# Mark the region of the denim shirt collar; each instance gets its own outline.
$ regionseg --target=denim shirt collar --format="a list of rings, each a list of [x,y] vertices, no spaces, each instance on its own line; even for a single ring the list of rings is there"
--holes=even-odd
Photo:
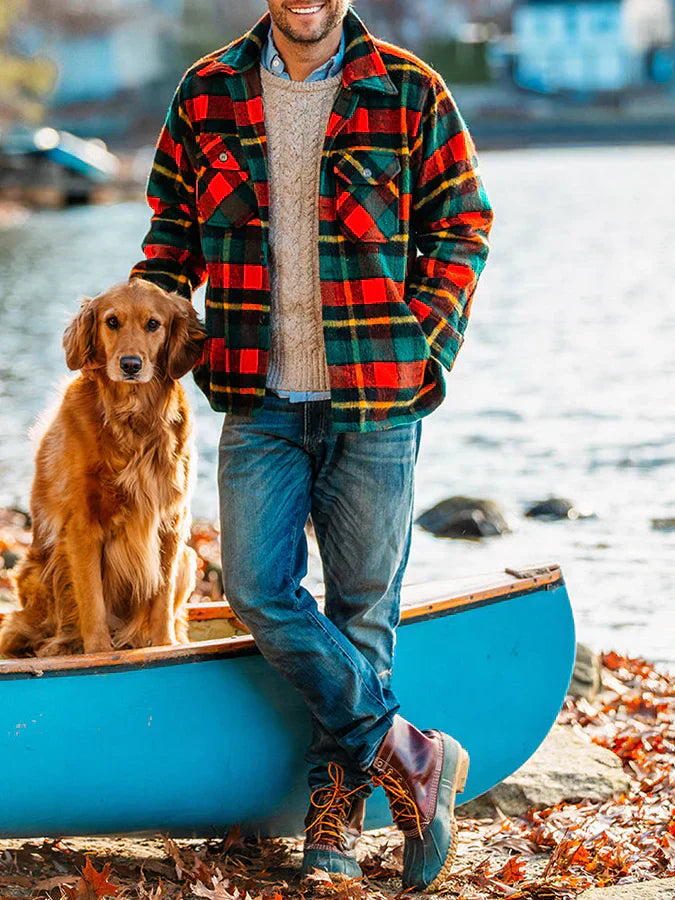
[[[343,28],[341,40],[337,53],[321,66],[314,70],[304,81],[308,82],[321,81],[339,74],[343,67],[345,52],[345,36]],[[271,24],[266,42],[262,50],[261,61],[265,69],[280,77],[290,80],[283,61],[277,50],[273,38]]]

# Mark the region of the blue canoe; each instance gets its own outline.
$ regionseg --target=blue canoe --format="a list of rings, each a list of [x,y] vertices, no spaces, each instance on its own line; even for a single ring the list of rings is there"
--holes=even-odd
[[[309,719],[300,699],[259,655],[250,636],[245,635],[168,648],[151,648],[101,655],[0,661],[0,765],[5,776],[0,794],[0,838],[160,832],[183,836],[219,835],[235,824],[262,835],[286,835],[300,832],[307,802],[303,753],[309,739]],[[470,750],[471,766],[463,802],[484,792],[514,771],[536,750],[555,720],[566,693],[576,653],[573,617],[560,568],[549,567],[405,587],[397,647],[395,685],[403,714],[421,728],[436,727],[454,734]],[[226,604],[203,604],[190,611],[195,627],[230,617]],[[367,828],[391,823],[380,788],[368,802]]]

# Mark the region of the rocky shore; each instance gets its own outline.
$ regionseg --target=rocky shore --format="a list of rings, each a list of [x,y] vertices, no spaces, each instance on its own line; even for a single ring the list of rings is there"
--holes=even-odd
[[[460,846],[456,868],[442,896],[466,900],[502,897],[511,900],[566,900],[578,897],[588,900],[673,900],[675,893],[675,676],[661,672],[645,661],[608,652],[598,656],[580,645],[571,689],[552,731],[537,752],[523,767],[482,797],[458,808]],[[108,896],[146,900],[186,900],[195,896],[223,900],[287,900],[314,897],[341,900],[378,900],[400,896],[401,838],[393,828],[367,833],[362,841],[362,866],[367,877],[356,881],[301,883],[297,877],[302,838],[260,841],[243,840],[235,829],[224,841],[174,841],[164,838],[74,839],[35,841],[0,841],[0,900],[12,898],[88,900]],[[0,611],[12,606],[10,571],[31,539],[26,516],[21,511],[0,509]],[[199,594],[212,600],[219,596],[218,535],[212,525],[197,523],[192,539],[200,557]]]

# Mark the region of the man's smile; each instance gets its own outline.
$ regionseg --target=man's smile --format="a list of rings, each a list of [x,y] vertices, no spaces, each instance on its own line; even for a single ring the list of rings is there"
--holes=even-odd
[[[305,6],[289,7],[289,11],[295,14],[300,15],[312,15],[318,12],[323,8],[325,4],[319,4],[312,6]]]

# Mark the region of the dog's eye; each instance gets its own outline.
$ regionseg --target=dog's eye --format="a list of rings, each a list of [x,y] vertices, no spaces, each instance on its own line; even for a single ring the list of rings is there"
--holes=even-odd
[[[112,330],[117,330],[119,327],[119,321],[116,316],[111,316],[106,319],[106,325]]]
[[[151,318],[148,322],[146,327],[148,331],[154,332],[159,328],[161,324],[157,319]]]

